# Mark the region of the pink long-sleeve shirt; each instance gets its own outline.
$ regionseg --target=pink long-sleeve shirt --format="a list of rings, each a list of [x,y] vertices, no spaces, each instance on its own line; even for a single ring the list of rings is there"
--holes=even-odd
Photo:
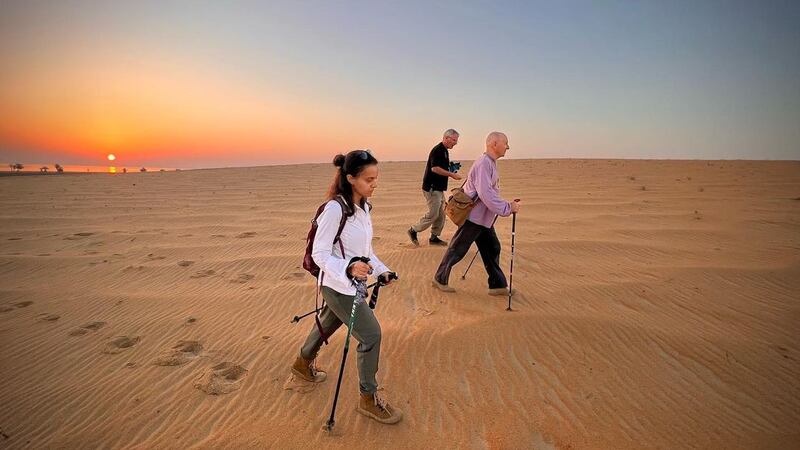
[[[485,153],[476,160],[469,172],[464,188],[465,193],[475,199],[477,195],[476,204],[470,213],[468,220],[476,224],[486,227],[491,227],[495,215],[506,217],[512,213],[510,203],[500,196],[498,185],[499,179],[496,163],[497,162]]]

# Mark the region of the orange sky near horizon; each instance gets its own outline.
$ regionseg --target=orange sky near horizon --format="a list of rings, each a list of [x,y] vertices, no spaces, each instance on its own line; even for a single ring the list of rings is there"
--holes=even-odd
[[[112,152],[139,160],[168,156],[208,155],[223,152],[277,152],[300,139],[311,149],[316,144],[303,129],[302,110],[276,95],[265,98],[218,78],[186,73],[174,67],[136,67],[135,71],[123,66],[106,65],[99,69],[94,65],[68,64],[64,62],[56,78],[46,71],[25,71],[7,76],[0,91],[0,114],[5,118],[0,124],[0,139],[14,145],[59,149],[83,158],[90,158]]]
[[[46,67],[36,67],[41,60],[21,59],[16,71],[5,74],[0,91],[0,142],[25,148],[56,149],[60,155],[71,155],[83,161],[99,159],[112,152],[123,160],[143,162],[157,160],[187,160],[222,156],[232,160],[270,159],[289,162],[313,159],[326,160],[335,152],[350,149],[355,141],[362,141],[367,147],[377,134],[385,137],[386,130],[370,130],[369,112],[350,109],[345,115],[342,107],[324,99],[312,105],[304,103],[277,88],[259,85],[218,68],[201,67],[173,58],[137,60],[127,56],[106,56],[101,66],[90,55],[63,51],[49,60]]]

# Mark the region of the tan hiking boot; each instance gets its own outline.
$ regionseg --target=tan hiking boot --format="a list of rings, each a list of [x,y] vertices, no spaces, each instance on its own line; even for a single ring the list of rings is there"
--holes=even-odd
[[[432,282],[432,285],[440,290],[444,292],[451,293],[457,292],[456,291],[456,290],[448,285],[439,283],[439,282],[434,279]]]
[[[395,408],[389,405],[387,401],[381,398],[377,394],[367,394],[361,393],[357,411],[362,414],[384,424],[396,424],[402,419],[403,413],[400,409]]]
[[[490,295],[499,296],[508,296],[509,292],[508,288],[492,288],[488,290],[488,294]],[[511,291],[511,296],[515,295],[516,291],[517,290],[512,288]]]
[[[319,383],[325,381],[327,377],[326,372],[317,370],[314,364],[314,360],[307,360],[300,356],[298,356],[291,370],[294,375],[306,381],[314,383]]]

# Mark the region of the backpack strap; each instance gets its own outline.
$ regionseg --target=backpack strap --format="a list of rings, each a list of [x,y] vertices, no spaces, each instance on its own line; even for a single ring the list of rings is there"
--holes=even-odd
[[[325,301],[324,296],[322,302],[322,307],[320,307],[319,302],[320,292],[322,284],[324,277],[324,272],[320,272],[320,280],[316,287],[315,302],[315,320],[320,336],[320,337],[325,345],[329,345],[327,340],[328,336],[325,332],[321,324],[319,317],[322,309],[325,305]]]
[[[344,257],[344,249],[343,244],[341,240],[341,234],[348,218],[348,214],[351,210],[342,196],[338,195],[335,199],[342,209],[342,215],[338,229],[333,242],[334,246],[337,242],[340,244],[340,248],[343,259]]]

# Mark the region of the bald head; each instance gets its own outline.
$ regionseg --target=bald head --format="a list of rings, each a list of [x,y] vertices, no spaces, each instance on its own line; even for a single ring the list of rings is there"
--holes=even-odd
[[[501,132],[493,131],[487,135],[486,142],[486,152],[495,160],[504,156],[507,150],[509,149],[507,136]]]

